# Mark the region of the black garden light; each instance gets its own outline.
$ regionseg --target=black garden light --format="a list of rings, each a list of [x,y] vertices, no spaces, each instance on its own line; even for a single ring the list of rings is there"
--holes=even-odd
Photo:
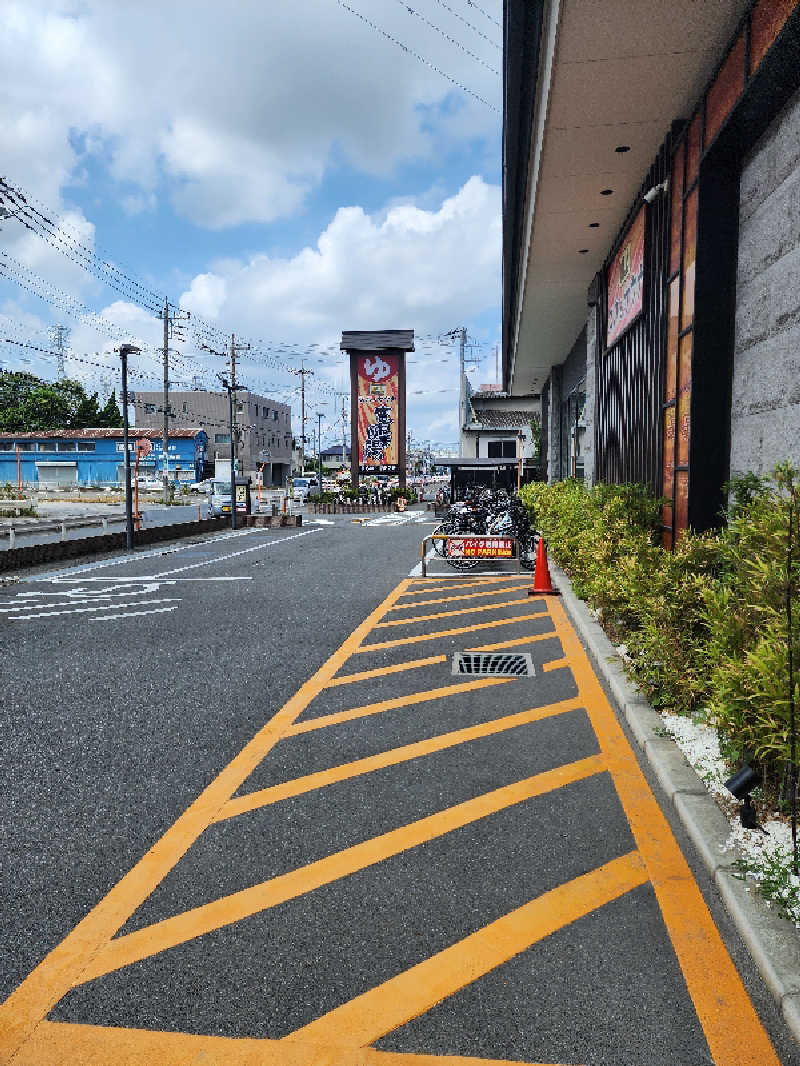
[[[749,793],[760,783],[760,775],[748,764],[746,764],[725,782],[725,788],[737,799],[742,801],[740,812],[740,820],[743,827],[751,829],[758,829],[764,832],[768,832],[758,824],[756,812]]]

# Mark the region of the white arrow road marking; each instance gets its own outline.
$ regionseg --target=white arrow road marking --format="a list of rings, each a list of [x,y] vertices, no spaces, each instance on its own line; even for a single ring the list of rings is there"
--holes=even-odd
[[[173,597],[150,600],[127,602],[116,605],[105,604],[94,607],[81,607],[71,610],[52,610],[44,611],[34,614],[17,614],[9,616],[8,621],[31,620],[57,616],[90,613],[101,611],[118,610],[134,606],[146,606],[157,603],[180,602],[180,598]]]

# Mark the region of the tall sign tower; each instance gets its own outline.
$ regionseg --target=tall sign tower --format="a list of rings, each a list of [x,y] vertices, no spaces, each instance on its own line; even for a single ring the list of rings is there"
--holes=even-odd
[[[343,331],[340,348],[349,353],[351,390],[351,485],[357,490],[360,475],[387,474],[398,476],[401,488],[406,487],[406,352],[414,350],[414,330],[390,330],[386,331]]]

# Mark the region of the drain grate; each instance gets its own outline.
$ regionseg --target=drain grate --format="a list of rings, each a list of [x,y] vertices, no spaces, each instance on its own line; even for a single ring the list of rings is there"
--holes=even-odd
[[[462,652],[453,654],[452,674],[460,676],[467,675],[494,676],[498,675],[507,676],[535,676],[535,671],[530,653],[483,653]]]

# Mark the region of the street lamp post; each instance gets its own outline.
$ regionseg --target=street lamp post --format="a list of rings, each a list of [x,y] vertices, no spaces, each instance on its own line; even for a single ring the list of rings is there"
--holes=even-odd
[[[127,380],[127,360],[129,354],[136,354],[140,352],[139,348],[131,344],[122,343],[119,349],[121,360],[122,389],[123,438],[124,460],[126,531],[126,549],[132,552],[134,545],[132,499],[129,442],[128,393]]]
[[[318,432],[317,436],[318,440],[318,457],[319,479],[319,486],[320,498],[322,493],[322,480],[323,474],[322,469],[321,446],[321,420],[324,412],[317,411],[318,425]]]

